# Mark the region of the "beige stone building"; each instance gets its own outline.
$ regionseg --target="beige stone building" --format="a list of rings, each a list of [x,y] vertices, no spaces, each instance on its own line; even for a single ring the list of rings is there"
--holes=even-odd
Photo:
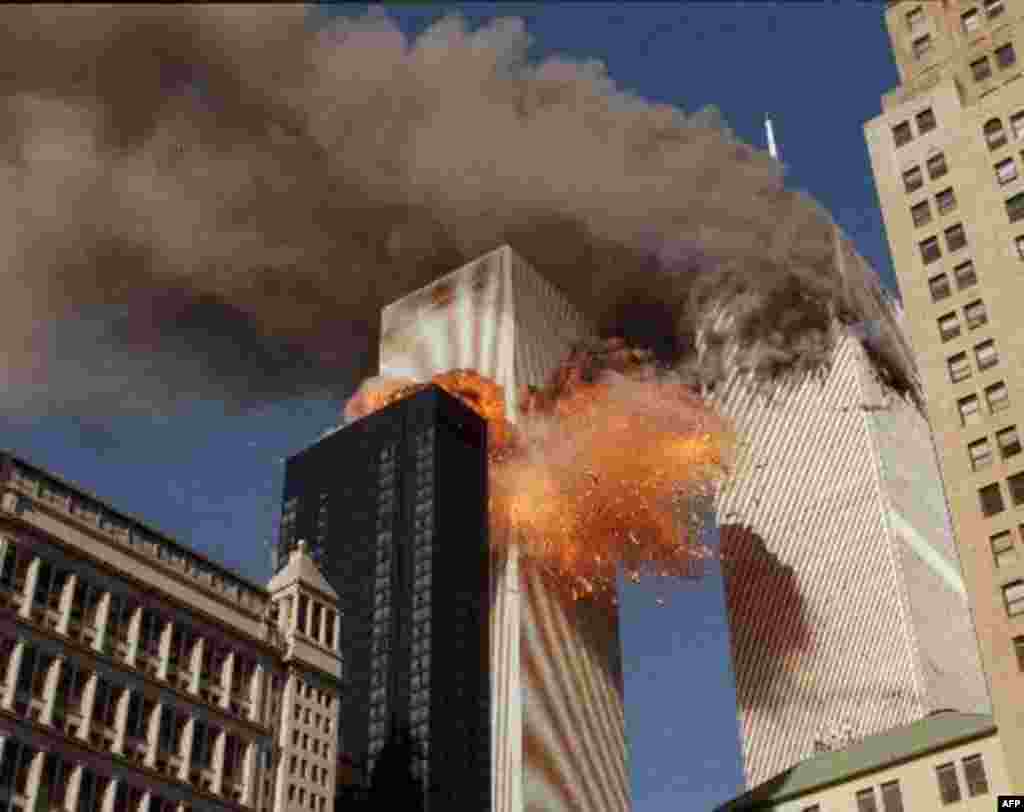
[[[797,765],[718,808],[717,812],[745,812],[749,810],[772,810],[782,812],[892,812],[940,809],[950,805],[960,812],[986,812],[995,808],[997,789],[1007,782],[1003,752],[991,716],[940,710],[920,721],[863,739],[842,750],[822,754]]]
[[[66,810],[73,812],[194,812],[201,810],[332,810],[334,805],[341,661],[336,595],[301,546],[266,588],[252,584],[78,488],[18,458],[3,454],[0,458],[0,810]]]
[[[1022,0],[900,0],[888,3],[884,14],[902,84],[882,98],[882,114],[864,126],[894,263],[905,306],[908,332],[917,356],[953,520],[992,703],[1014,790],[1024,792],[1024,618],[1024,556],[1021,551],[1024,516],[1024,456],[1019,433],[1024,427],[1024,333],[1020,313],[1024,298],[1024,85],[1021,62],[1016,53],[1024,8]]]

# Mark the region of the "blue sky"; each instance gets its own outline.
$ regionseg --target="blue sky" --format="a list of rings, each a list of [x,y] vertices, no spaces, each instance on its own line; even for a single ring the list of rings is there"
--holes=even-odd
[[[892,289],[895,285],[861,127],[879,112],[880,95],[898,82],[884,27],[881,2],[795,2],[780,3],[518,4],[447,6],[405,5],[387,9],[406,31],[415,34],[447,11],[458,10],[474,25],[497,16],[522,16],[534,38],[535,57],[558,53],[577,59],[600,58],[618,85],[641,96],[690,111],[714,103],[743,141],[764,145],[764,114],[770,113],[790,184],[807,191],[829,210]],[[285,457],[313,442],[321,431],[336,422],[338,403],[313,400],[284,403],[248,414],[228,414],[216,403],[197,403],[169,418],[122,417],[107,424],[84,425],[43,414],[31,427],[0,420],[0,444],[81,484],[258,581],[270,576],[266,544],[273,536]],[[622,619],[626,673],[626,704],[635,812],[706,810],[736,794],[742,778],[720,577],[713,571],[703,582],[673,588],[666,606],[658,607],[649,591],[634,587],[625,592]],[[338,13],[358,14],[359,6],[343,6]]]

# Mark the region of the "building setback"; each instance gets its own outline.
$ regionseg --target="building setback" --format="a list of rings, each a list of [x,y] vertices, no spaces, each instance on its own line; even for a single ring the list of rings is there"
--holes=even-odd
[[[430,387],[388,406],[331,434],[286,462],[282,548],[290,549],[293,538],[309,538],[317,559],[339,592],[348,675],[341,701],[341,737],[347,752],[364,755],[371,777],[388,741],[408,733],[412,744],[411,771],[434,809],[489,810],[491,789],[488,614],[487,427],[482,418],[438,387]]]
[[[303,549],[297,549],[266,589],[252,584],[60,478],[12,455],[0,455],[0,809],[65,809],[77,812],[198,812],[202,810],[332,810],[334,802],[341,662],[336,597]]]
[[[1024,9],[1020,0],[936,3],[903,1],[888,3],[884,16],[901,85],[882,96],[882,114],[865,124],[865,134],[895,269],[905,307],[908,333],[918,360],[984,666],[1013,792],[1024,792],[1024,592],[1024,558],[1021,553],[1024,500],[1024,456],[1019,433],[1024,427],[1024,333],[1019,310],[1024,297],[1024,187],[1021,175],[1024,128],[1024,83],[1017,53]]]
[[[822,750],[914,721],[939,708],[984,713],[988,700],[928,422],[911,400],[881,387],[874,364],[882,355],[911,373],[914,366],[902,336],[897,312],[886,302],[873,272],[837,232],[836,262],[847,285],[860,285],[877,304],[871,342],[836,323],[836,349],[821,376],[796,375],[770,386],[756,386],[738,371],[716,388],[711,398],[735,425],[744,444],[735,470],[719,492],[717,509],[746,783],[754,787]]]

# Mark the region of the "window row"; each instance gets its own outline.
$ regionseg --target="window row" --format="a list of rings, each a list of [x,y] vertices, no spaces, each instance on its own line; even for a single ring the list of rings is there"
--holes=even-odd
[[[979,425],[983,422],[984,416],[980,409],[980,401],[978,395],[972,394],[959,399],[957,405],[962,427]],[[984,393],[986,402],[991,415],[995,415],[1009,408],[1010,404],[1008,390],[1004,381],[1000,381],[985,388]]]
[[[976,797],[987,794],[989,790],[983,759],[979,753],[960,760],[969,797]],[[962,799],[960,783],[955,763],[951,762],[936,767],[936,772],[941,802],[946,805],[958,802]]]
[[[884,812],[903,812],[904,809],[899,781],[890,781],[880,785],[879,790],[883,804]],[[878,804],[874,786],[856,792],[855,797],[858,812],[879,812]]]
[[[971,378],[973,373],[966,351],[947,357],[947,367],[951,383],[959,383]],[[974,351],[975,358],[979,371],[984,371],[997,365],[999,360],[994,341],[990,339],[975,346]]]
[[[953,270],[953,275],[958,291],[963,291],[977,284],[978,278],[973,262],[969,260],[956,266]],[[952,290],[948,274],[942,273],[932,277],[928,281],[930,294],[933,302],[942,301],[952,295]]]
[[[983,487],[978,490],[980,504],[983,515],[989,517],[999,514],[1005,510],[1005,505],[1001,483],[995,482]],[[1007,477],[1006,482],[1012,504],[1016,507],[1024,506],[1024,471]]]
[[[292,735],[292,746],[321,757],[325,758],[329,758],[331,754],[330,739],[321,740],[315,737],[311,737],[309,733],[301,733],[297,730],[293,730]]]
[[[941,191],[935,195],[935,206],[939,215],[944,215],[956,209],[957,203],[953,189],[951,187]],[[933,220],[930,202],[926,199],[912,206],[910,210],[914,225],[918,227],[926,225]]]
[[[948,251],[954,252],[963,248],[968,244],[963,224],[956,224],[945,229],[944,234]],[[930,264],[940,259],[942,255],[938,237],[934,236],[919,242],[920,254],[925,265]],[[1022,198],[1022,205],[1024,205],[1024,198]]]
[[[969,35],[975,33],[981,28],[983,20],[978,8],[976,7],[966,11],[961,14],[961,26],[963,33]],[[1005,9],[1004,0],[983,0],[982,6],[985,16],[988,20],[992,20],[1000,16]]]
[[[220,568],[170,540],[161,538],[145,527],[115,513],[104,505],[14,462],[11,478],[19,489],[95,528],[119,543],[127,545],[135,551],[155,558],[183,573],[202,586],[220,593],[244,609],[262,613],[267,604],[266,594],[239,582],[231,572]]]
[[[295,720],[306,725],[312,725],[317,731],[330,732],[331,726],[331,720],[329,716],[323,716],[320,714],[314,714],[309,707],[303,708],[297,703],[294,709]]]
[[[987,310],[983,300],[977,299],[963,306],[963,319],[969,330],[974,330],[988,323]],[[938,318],[937,323],[941,339],[943,343],[961,336],[961,323],[959,315],[956,311],[951,311]],[[980,367],[984,369],[994,365],[998,359],[995,355],[994,343],[992,348],[982,350],[988,365]],[[979,354],[979,365],[983,362]],[[992,344],[991,340],[985,344]]]
[[[1005,43],[994,50],[993,54],[997,67],[1001,70],[1010,69],[1016,62],[1015,50],[1012,43]],[[989,56],[983,56],[969,63],[974,82],[981,82],[991,78],[993,72]]]
[[[983,437],[973,442],[968,445],[968,453],[973,471],[979,471],[991,466],[994,461],[993,446],[988,437]],[[1010,426],[995,432],[995,446],[998,447],[1001,459],[1005,461],[1021,453],[1021,444],[1016,426]]]
[[[937,128],[937,122],[933,110],[929,108],[916,114],[915,120],[919,137]],[[894,140],[896,147],[900,147],[913,140],[913,134],[909,120],[898,123],[892,129]]]
[[[949,172],[944,152],[936,152],[926,159],[926,167],[930,181],[940,179]],[[903,172],[903,180],[906,193],[912,193],[921,188],[925,183],[920,165],[914,165]]]
[[[307,759],[303,759],[299,760],[298,756],[292,755],[290,760],[289,771],[290,775],[299,777],[304,780],[308,780],[318,784],[327,788],[327,784],[329,772],[327,768],[314,763],[310,764]]]
[[[316,812],[326,812],[327,808],[327,797],[309,791],[307,800],[307,790],[303,787],[298,787],[294,784],[289,784],[288,795],[288,800],[290,804],[297,805],[301,807],[305,807]]]

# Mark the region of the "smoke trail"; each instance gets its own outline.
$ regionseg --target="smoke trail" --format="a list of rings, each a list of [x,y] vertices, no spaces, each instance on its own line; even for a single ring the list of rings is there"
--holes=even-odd
[[[346,390],[375,368],[379,308],[482,252],[508,241],[597,323],[628,333],[651,305],[663,316],[663,333],[644,340],[670,356],[684,354],[710,305],[726,295],[734,304],[734,327],[760,370],[821,359],[829,314],[850,311],[849,296],[836,271],[830,218],[808,199],[783,187],[779,166],[768,156],[734,140],[711,112],[692,116],[620,91],[600,63],[553,58],[534,65],[526,59],[530,38],[519,20],[500,20],[471,32],[456,18],[442,20],[412,43],[381,14],[316,24],[309,8],[282,6],[8,6],[0,10],[0,50],[8,67],[0,76],[0,120],[7,136],[0,151],[3,300],[1,375],[13,410],[156,408],[200,395],[243,406],[322,389]]]

